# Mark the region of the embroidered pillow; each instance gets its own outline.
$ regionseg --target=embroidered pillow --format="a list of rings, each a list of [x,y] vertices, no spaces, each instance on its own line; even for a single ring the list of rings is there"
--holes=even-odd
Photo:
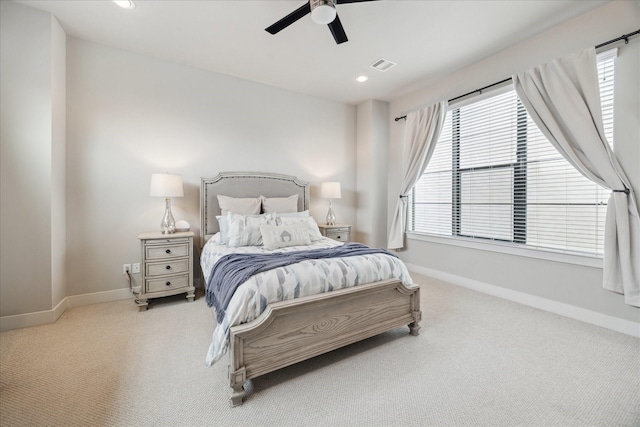
[[[309,245],[311,241],[309,236],[308,227],[305,223],[299,223],[285,226],[283,225],[277,225],[261,224],[260,228],[263,244],[265,249],[275,249],[285,247],[294,246]]]
[[[241,215],[253,215],[260,214],[261,206],[261,198],[237,198],[221,195],[217,196],[222,215],[226,215],[230,212]]]
[[[278,225],[284,225],[303,224],[307,227],[309,235],[311,241],[315,241],[323,239],[323,237],[320,231],[316,222],[313,217],[295,217],[279,216],[276,223]]]
[[[228,221],[228,214],[226,215],[222,215],[216,216],[219,226],[219,236],[220,234],[219,240],[219,244],[228,245],[229,240],[228,235],[229,228]],[[262,214],[258,215],[247,215],[247,217],[259,218],[265,216]],[[275,220],[272,217],[271,220]]]
[[[227,215],[228,229],[228,247],[249,246],[258,246],[262,245],[262,237],[260,231],[260,225],[275,221],[275,214],[267,214],[256,216],[246,216],[235,214],[230,211]]]
[[[262,204],[262,212],[266,213],[277,212],[297,212],[298,200],[298,194],[287,197],[279,198],[268,198],[264,196],[259,196]]]

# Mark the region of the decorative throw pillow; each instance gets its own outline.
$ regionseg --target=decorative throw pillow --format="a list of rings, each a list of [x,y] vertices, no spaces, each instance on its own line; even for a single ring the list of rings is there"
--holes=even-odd
[[[219,226],[219,233],[217,233],[219,236],[219,244],[228,245],[229,239],[228,235],[229,231],[228,214],[226,215],[222,215],[216,216]],[[246,215],[246,217],[259,218],[264,217],[264,214],[257,215]],[[269,220],[270,220],[275,222],[275,218],[269,216]]]
[[[228,230],[228,247],[249,246],[258,246],[262,245],[262,237],[260,231],[260,225],[275,221],[275,214],[267,214],[255,216],[248,216],[240,215],[230,212],[227,214]]]
[[[307,227],[310,239],[313,241],[321,240],[323,237],[320,231],[316,222],[313,217],[295,217],[279,216],[276,223],[278,225],[284,225],[303,224]]]
[[[306,211],[296,212],[291,212],[277,213],[278,218],[279,217],[291,217],[302,218],[306,218],[310,216],[309,211],[310,210],[304,210]]]
[[[298,195],[296,194],[288,197],[276,198],[268,198],[264,196],[260,196],[262,204],[262,212],[266,213],[277,212],[297,212],[298,200]]]
[[[220,216],[216,216],[219,226],[220,244],[228,245],[228,225],[227,216],[225,215],[218,215]]]
[[[308,227],[304,222],[285,226],[263,224],[260,225],[260,230],[262,237],[263,244],[265,249],[274,249],[291,246],[309,245],[311,242],[308,231]]]
[[[230,212],[241,215],[253,215],[260,214],[261,206],[261,198],[237,198],[221,195],[217,196],[222,215],[226,215]]]

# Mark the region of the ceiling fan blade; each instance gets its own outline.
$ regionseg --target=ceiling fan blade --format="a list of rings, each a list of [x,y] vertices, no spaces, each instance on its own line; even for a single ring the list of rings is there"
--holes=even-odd
[[[348,41],[348,39],[344,29],[338,16],[336,14],[336,18],[332,22],[328,24],[328,26],[337,44],[340,44]]]
[[[287,27],[311,12],[310,3],[307,1],[304,5],[265,29],[265,30],[271,34],[275,34]]]

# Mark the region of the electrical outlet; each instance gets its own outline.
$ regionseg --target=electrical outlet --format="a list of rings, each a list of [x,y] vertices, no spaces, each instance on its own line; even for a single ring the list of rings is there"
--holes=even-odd
[[[132,273],[140,273],[140,263],[133,263],[132,266]]]
[[[127,272],[131,272],[131,264],[123,264],[123,274],[127,275]]]

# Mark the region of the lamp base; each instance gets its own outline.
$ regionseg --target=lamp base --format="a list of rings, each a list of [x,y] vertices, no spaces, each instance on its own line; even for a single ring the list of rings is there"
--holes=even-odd
[[[170,198],[165,198],[165,212],[163,218],[161,222],[161,230],[162,234],[171,234],[175,233],[175,221],[171,211],[171,203]]]
[[[328,212],[326,218],[326,224],[329,225],[335,225],[336,223],[336,218],[332,208],[332,202],[330,198],[330,203]]]

